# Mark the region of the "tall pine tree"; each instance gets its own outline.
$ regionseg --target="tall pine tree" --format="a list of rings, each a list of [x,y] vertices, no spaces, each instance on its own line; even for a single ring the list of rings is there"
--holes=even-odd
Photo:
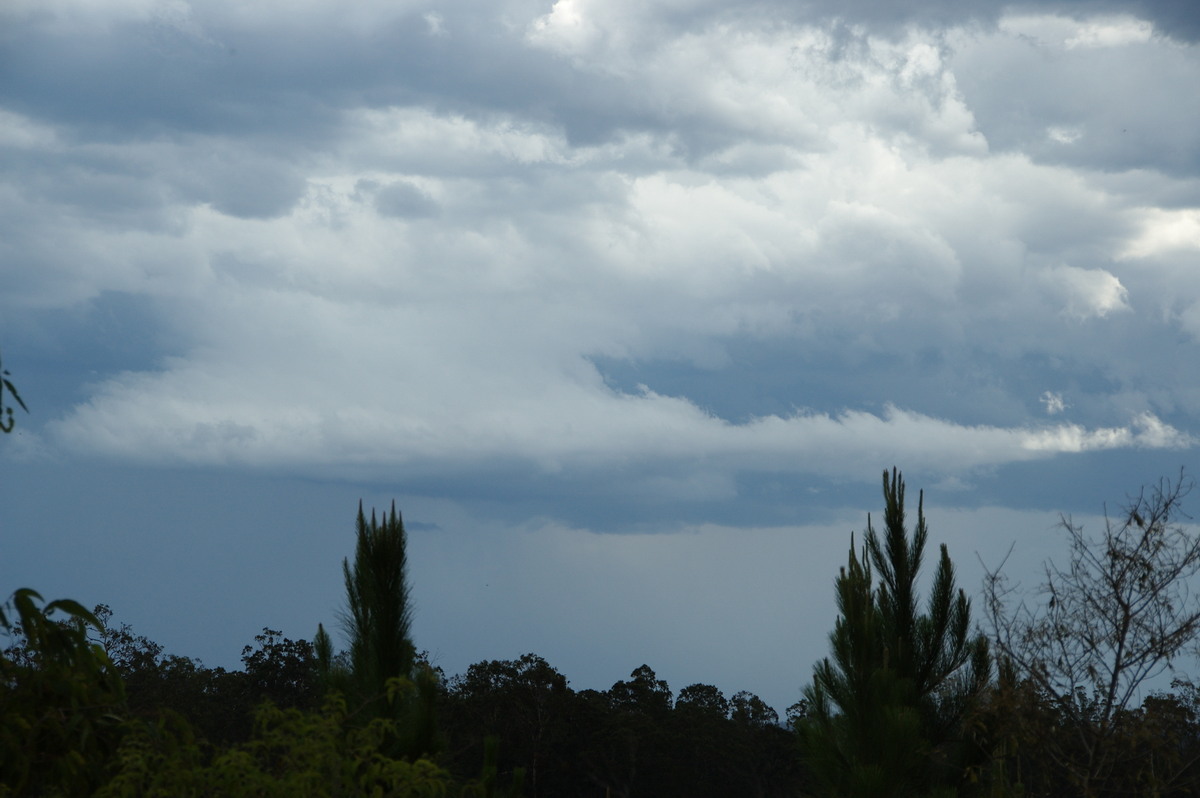
[[[926,611],[918,615],[916,587],[928,534],[921,495],[911,540],[905,525],[904,484],[897,470],[884,471],[885,524],[882,539],[868,519],[865,543],[857,554],[852,540],[847,566],[841,570],[835,584],[839,614],[831,639],[832,656],[816,664],[812,684],[805,690],[810,715],[798,726],[809,769],[827,795],[865,797],[955,794],[972,747],[964,741],[963,719],[989,678],[990,658],[985,637],[970,635],[970,601],[955,586],[953,565],[943,544]]]
[[[360,503],[356,524],[357,541],[354,562],[342,562],[348,603],[341,619],[349,642],[348,672],[339,672],[332,661],[330,640],[320,627],[316,647],[319,666],[328,686],[345,690],[369,717],[383,717],[396,724],[393,754],[415,758],[435,750],[437,738],[434,711],[438,677],[426,663],[418,661],[411,637],[412,614],[407,571],[406,531],[393,501],[390,513],[378,521],[373,510],[368,523]]]
[[[383,694],[387,678],[396,677],[411,677],[415,658],[415,648],[411,639],[411,594],[407,579],[406,531],[393,501],[390,514],[385,514],[382,523],[377,522],[374,509],[368,524],[360,502],[356,524],[357,543],[353,567],[347,559],[342,562],[348,606],[342,620],[350,643],[350,666],[360,687],[377,695]]]

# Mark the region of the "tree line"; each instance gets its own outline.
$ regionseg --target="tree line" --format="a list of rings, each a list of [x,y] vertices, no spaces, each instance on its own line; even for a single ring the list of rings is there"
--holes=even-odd
[[[606,691],[572,690],[565,676],[532,652],[513,661],[483,661],[448,679],[411,642],[404,525],[394,507],[379,520],[358,508],[355,560],[342,563],[347,597],[341,620],[349,647],[334,653],[330,636],[320,624],[313,641],[292,640],[267,627],[242,651],[242,670],[205,667],[197,660],[172,654],[114,618],[109,606],[87,610],[69,599],[42,604],[34,591],[18,590],[0,613],[0,624],[12,638],[0,661],[1,795],[457,795],[472,796],[795,795],[803,771],[795,755],[794,736],[765,702],[744,690],[728,698],[714,685],[690,684],[677,695],[644,664]]]
[[[338,650],[322,622],[309,642],[266,628],[242,653],[242,670],[228,671],[163,651],[100,605],[90,611],[68,598],[47,602],[32,589],[17,589],[0,609],[0,626],[9,642],[0,655],[0,797],[11,796],[616,796],[833,796],[855,798],[926,796],[1200,796],[1200,689],[1178,677],[1170,690],[1147,693],[1147,685],[1195,653],[1200,627],[1200,595],[1189,588],[1200,567],[1200,536],[1179,521],[1191,482],[1183,476],[1140,491],[1094,535],[1064,516],[1061,524],[1070,548],[1066,564],[1047,563],[1040,588],[1022,593],[999,568],[986,577],[981,618],[975,618],[945,545],[940,546],[927,596],[919,595],[928,531],[920,494],[913,528],[908,526],[903,477],[894,469],[884,472],[882,528],[869,515],[862,539],[852,535],[847,560],[834,581],[838,612],[826,657],[785,719],[748,691],[727,697],[713,685],[692,684],[676,693],[645,664],[606,691],[572,690],[566,677],[533,652],[513,661],[483,661],[450,678],[430,664],[412,639],[405,529],[394,505],[379,517],[357,509],[354,558],[342,561],[346,600],[338,621],[347,648]],[[0,429],[11,430],[11,414],[0,409]],[[0,371],[0,389],[20,398]]]

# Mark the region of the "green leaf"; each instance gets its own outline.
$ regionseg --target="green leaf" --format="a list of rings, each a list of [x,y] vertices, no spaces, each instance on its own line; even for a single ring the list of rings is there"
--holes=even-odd
[[[15,387],[11,381],[7,379],[3,379],[3,385],[13,396],[17,403],[28,413],[29,411]]]
[[[45,608],[45,613],[48,614],[55,610],[60,610],[83,621],[88,624],[100,629],[101,625],[98,619],[82,605],[76,601],[69,599],[58,599],[47,604]]]

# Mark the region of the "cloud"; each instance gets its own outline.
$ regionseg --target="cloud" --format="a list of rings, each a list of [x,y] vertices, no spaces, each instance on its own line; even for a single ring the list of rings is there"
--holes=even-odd
[[[436,215],[438,208],[436,202],[416,185],[406,181],[397,181],[379,189],[374,196],[375,207],[381,215],[395,217],[423,217]],[[360,181],[360,186],[366,186],[371,184]]]
[[[1063,399],[1062,395],[1054,392],[1046,391],[1042,395],[1038,400],[1045,406],[1045,410],[1048,415],[1055,415],[1063,412],[1068,406]]]
[[[428,32],[430,36],[444,36],[449,34],[446,28],[445,18],[440,14],[432,11],[424,13],[423,17],[428,27]]]
[[[1097,129],[1100,102],[1062,113],[1043,84],[1099,92],[1115,68],[1092,60],[1099,52],[1131,69],[1121,91],[1147,86],[1157,64],[1173,88],[1198,71],[1194,55],[1129,17],[1006,16],[998,27],[888,29],[724,13],[719,4],[683,4],[673,10],[566,0],[547,10],[505,5],[506,24],[485,30],[459,7],[437,11],[444,35],[432,36],[427,6],[363,7],[361,19],[335,25],[301,87],[290,95],[286,67],[331,12],[323,5],[299,8],[279,42],[267,36],[262,18],[229,5],[191,13],[196,48],[176,60],[107,44],[98,73],[109,77],[138,64],[159,64],[167,86],[194,80],[215,90],[164,111],[155,96],[137,100],[141,121],[106,128],[84,109],[59,110],[30,77],[2,143],[23,156],[4,167],[14,189],[0,191],[5,244],[26,264],[0,304],[66,309],[115,291],[146,298],[176,345],[166,356],[92,380],[87,399],[48,428],[58,446],[139,460],[245,464],[272,468],[465,472],[515,462],[542,474],[634,470],[675,495],[736,492],[738,474],[774,470],[872,474],[880,461],[911,460],[943,474],[1101,448],[1189,446],[1189,394],[1143,390],[1166,354],[1146,356],[1147,341],[1173,326],[1192,331],[1200,282],[1177,265],[1188,256],[1193,209],[1161,206],[1179,182],[1161,174],[1168,161],[1127,161]],[[800,373],[785,383],[766,368],[748,375],[768,401],[726,384],[749,360],[784,351]],[[1035,398],[1048,382],[1071,392],[1076,423],[1045,426]],[[1189,113],[1181,103],[1155,99],[1136,138],[1145,143]],[[1030,86],[1030,118],[1013,116],[1011,85],[982,79],[1013,67]],[[471,46],[494,56],[507,92],[487,92]],[[240,57],[270,68],[244,87],[226,70],[235,42]],[[435,75],[413,65],[451,45],[467,59]],[[417,49],[377,48],[367,18]],[[1136,193],[1099,167],[1125,168],[1140,165]],[[615,364],[640,375],[644,390],[614,380]],[[238,123],[204,121],[213,102]],[[680,362],[693,371],[688,386],[668,373]],[[401,71],[403,90],[382,87]]]
[[[1086,269],[1065,265],[1059,265],[1043,271],[1040,277],[1047,288],[1061,297],[1065,307],[1064,312],[1073,318],[1086,319],[1091,317],[1102,318],[1115,311],[1127,311],[1131,309],[1127,303],[1128,292],[1116,277],[1107,271],[1096,269]]]
[[[1177,253],[1192,257],[1195,252],[1200,251],[1200,208],[1174,209],[1149,208],[1142,211],[1142,228],[1137,236],[1129,241],[1119,257],[1129,259],[1140,259]]]
[[[638,461],[665,480],[673,473],[705,472],[728,479],[745,472],[768,471],[852,476],[870,474],[880,462],[898,462],[943,475],[1056,454],[1125,447],[1188,447],[1192,439],[1148,413],[1127,426],[1090,429],[1072,423],[1034,429],[968,426],[888,406],[881,415],[857,411],[768,416],[737,424],[712,416],[684,398],[661,395],[647,389],[635,395],[609,390],[587,367],[548,368],[546,363],[514,356],[492,357],[490,345],[451,360],[446,349],[419,352],[403,345],[390,352],[386,342],[427,341],[427,350],[445,330],[371,323],[379,341],[372,352],[355,351],[352,369],[332,365],[337,352],[296,329],[275,333],[292,347],[273,351],[274,367],[258,375],[263,358],[223,352],[226,362],[192,359],[158,375],[128,375],[109,381],[87,403],[50,428],[57,441],[69,448],[142,460],[217,465],[236,464],[317,472],[367,464],[377,474],[449,473],[511,462],[543,473],[604,471]],[[336,309],[326,308],[321,328],[328,332],[354,323]]]
[[[0,108],[0,146],[6,149],[22,151],[49,149],[57,149],[54,130],[51,126],[40,123],[24,115]]]
[[[1033,451],[1068,452],[1123,448],[1132,446],[1150,448],[1187,448],[1194,445],[1194,440],[1188,435],[1179,432],[1152,415],[1147,414],[1136,418],[1131,426],[1086,430],[1078,425],[1068,424],[1028,433],[1024,436],[1023,447]]]
[[[1081,129],[1057,126],[1053,126],[1047,129],[1047,137],[1058,143],[1068,145],[1073,144],[1082,138],[1084,134]]]
[[[1188,46],[1151,34],[1147,21],[1130,16],[1096,17],[1046,14],[1002,16],[995,30],[959,29],[948,33],[949,62],[965,104],[972,109],[979,131],[994,149],[1024,152],[1039,161],[1103,170],[1154,169],[1167,173],[1195,175],[1200,165],[1196,155],[1200,109],[1174,101],[1196,77],[1197,66]]]
[[[1153,34],[1153,26],[1150,22],[1130,17],[1119,17],[1109,19],[1091,20],[1083,25],[1064,41],[1064,45],[1068,50],[1078,47],[1091,48],[1108,48],[1134,44],[1143,44],[1149,42]]]
[[[591,10],[583,0],[557,0],[549,13],[533,21],[527,34],[530,41],[536,45],[541,45],[564,54],[577,54],[590,49],[596,44],[601,34],[595,23],[589,19]]]

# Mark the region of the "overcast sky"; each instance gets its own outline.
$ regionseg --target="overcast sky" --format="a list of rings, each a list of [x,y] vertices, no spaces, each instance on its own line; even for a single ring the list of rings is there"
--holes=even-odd
[[[881,506],[879,474],[895,464],[925,500],[934,543],[947,542],[967,591],[1015,545],[1010,567],[1031,586],[1041,559],[1062,553],[1053,529],[1060,511],[1084,519],[1193,461],[1200,425],[1200,8],[1171,0],[1054,3],[664,0],[362,0],[10,0],[0,5],[0,347],[30,412],[0,444],[0,593],[22,586],[98,604],[173,651],[230,667],[263,625],[303,638],[336,619],[357,504],[398,504],[409,526],[417,644],[451,675],[478,661],[539,653],[580,688],[606,688],[646,662],[676,690],[698,681],[757,693],[781,711],[798,698],[834,622],[833,581],[855,531]]]

